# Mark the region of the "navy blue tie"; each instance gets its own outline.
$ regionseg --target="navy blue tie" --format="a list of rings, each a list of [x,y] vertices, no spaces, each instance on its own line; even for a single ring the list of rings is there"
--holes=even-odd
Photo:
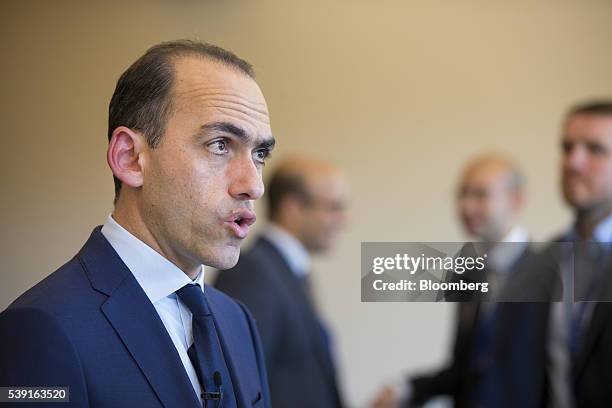
[[[187,352],[193,365],[201,385],[204,390],[202,397],[204,408],[230,408],[237,407],[231,380],[216,331],[214,320],[202,288],[197,284],[188,284],[176,292],[180,299],[189,309],[194,317],[192,325],[194,342]]]

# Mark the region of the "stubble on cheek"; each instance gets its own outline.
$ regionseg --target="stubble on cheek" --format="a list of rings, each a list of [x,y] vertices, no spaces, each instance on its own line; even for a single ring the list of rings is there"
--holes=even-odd
[[[177,217],[184,227],[184,243],[195,256],[205,263],[213,262],[226,243],[227,237],[222,221],[222,216],[215,193],[215,177],[208,172],[192,170],[185,174],[178,192],[176,194],[181,196],[181,203],[176,203],[181,212]]]
[[[178,247],[188,236],[185,226],[185,192],[188,191],[186,178],[181,173],[180,165],[173,164],[168,157],[170,153],[166,152],[155,152],[152,156],[145,177],[145,182],[143,186],[143,211],[150,226],[154,229],[158,240],[163,241],[164,246],[173,248],[174,252]]]

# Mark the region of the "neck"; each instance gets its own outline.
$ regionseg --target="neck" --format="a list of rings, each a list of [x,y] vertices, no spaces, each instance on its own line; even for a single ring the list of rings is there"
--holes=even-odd
[[[515,225],[514,223],[509,223],[502,227],[495,233],[489,236],[481,237],[483,243],[492,244],[498,243],[503,241],[511,232]]]
[[[600,206],[602,207],[597,207],[587,210],[577,210],[576,215],[576,228],[579,235],[583,239],[590,239],[597,225],[611,214],[612,214],[612,206]]]
[[[298,232],[298,228],[292,224],[275,221],[271,221],[273,225],[279,228],[296,239],[306,250],[311,257],[313,251],[309,248],[307,244],[300,236]]]
[[[122,200],[119,200],[116,205],[112,214],[113,219],[130,233],[167,259],[180,269],[192,280],[198,276],[201,264],[187,257],[180,256],[178,252],[174,251],[171,245],[165,243],[162,239],[158,239],[148,226],[138,210],[135,206],[126,205]]]

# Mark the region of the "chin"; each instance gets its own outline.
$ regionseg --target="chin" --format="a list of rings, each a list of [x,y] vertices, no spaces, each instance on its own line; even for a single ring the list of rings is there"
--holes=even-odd
[[[568,201],[582,201],[588,198],[589,195],[591,195],[591,189],[584,183],[571,183],[569,182],[563,185],[563,191],[564,195]]]
[[[326,254],[330,252],[334,249],[335,245],[335,241],[330,240],[330,241],[325,240],[316,243],[310,248],[310,252],[320,254]]]
[[[229,269],[233,267],[237,264],[239,258],[240,252],[240,246],[235,246],[228,245],[217,249],[213,255],[213,259],[211,259],[207,265],[211,266],[216,269],[223,270]]]
[[[464,225],[464,230],[467,235],[471,237],[475,237],[479,236],[479,228],[469,225]]]
[[[568,191],[564,191],[564,196],[566,203],[575,208],[580,209],[586,205],[587,200],[578,193],[572,190]]]

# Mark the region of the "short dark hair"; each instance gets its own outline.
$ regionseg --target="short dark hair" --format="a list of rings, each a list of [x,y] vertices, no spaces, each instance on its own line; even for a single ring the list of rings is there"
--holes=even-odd
[[[193,55],[208,58],[237,69],[252,78],[256,77],[253,68],[247,61],[240,58],[231,52],[222,48],[208,43],[189,40],[176,40],[158,44],[151,47],[122,74],[119,79],[109,105],[108,139],[110,140],[115,129],[121,125],[142,132],[148,144],[152,148],[157,147],[165,130],[165,126],[172,109],[171,92],[174,80],[174,72],[173,61],[180,57]],[[121,187],[121,181],[114,177],[115,187],[115,201],[119,195]]]
[[[566,116],[568,118],[581,114],[602,115],[612,115],[612,100],[597,100],[595,101],[590,101],[583,103],[577,105],[571,108]]]
[[[279,213],[282,201],[288,196],[293,196],[305,203],[309,203],[312,197],[308,189],[306,181],[304,177],[297,173],[279,170],[273,174],[269,180],[267,187],[268,217],[271,220],[275,220]]]

